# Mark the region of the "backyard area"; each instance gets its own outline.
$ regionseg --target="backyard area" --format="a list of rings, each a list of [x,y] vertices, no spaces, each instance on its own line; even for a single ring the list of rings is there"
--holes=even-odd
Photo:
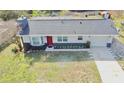
[[[0,53],[0,82],[45,82],[64,82],[62,83],[70,82],[70,83],[74,82],[78,83],[79,82],[95,82],[93,83],[101,82],[101,79],[95,63],[93,59],[91,58],[89,53],[85,51],[83,52],[40,52],[34,53],[24,54],[20,52],[16,54],[13,53],[12,50],[14,47],[18,47],[14,44],[11,44]]]

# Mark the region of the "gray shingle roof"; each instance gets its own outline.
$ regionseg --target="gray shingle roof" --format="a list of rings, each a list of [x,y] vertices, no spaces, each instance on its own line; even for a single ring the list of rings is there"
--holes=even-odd
[[[54,20],[28,20],[29,22],[29,27],[30,31],[29,34],[31,35],[35,34],[48,35],[48,34],[51,35],[73,35],[77,34],[78,36],[78,34],[87,35],[117,35],[117,32],[115,27],[114,26],[113,22],[109,19],[108,20],[102,19],[64,19],[66,20],[62,19],[56,19]]]

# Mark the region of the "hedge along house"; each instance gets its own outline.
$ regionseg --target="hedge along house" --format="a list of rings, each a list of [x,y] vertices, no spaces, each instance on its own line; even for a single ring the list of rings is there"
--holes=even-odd
[[[26,17],[22,17],[17,20],[17,21],[19,29],[18,34],[19,37],[21,37],[21,42],[24,49],[24,51],[35,50],[49,50],[49,49],[53,51],[55,50],[78,49],[85,49],[93,47],[111,47],[112,41],[115,36],[117,36],[117,31],[115,27],[114,28],[114,24],[111,19],[84,19],[66,18],[50,17],[44,18],[44,17],[28,19]]]

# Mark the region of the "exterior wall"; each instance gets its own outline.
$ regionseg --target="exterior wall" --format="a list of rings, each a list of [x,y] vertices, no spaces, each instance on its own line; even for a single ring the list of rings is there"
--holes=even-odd
[[[107,43],[112,43],[112,41],[113,37],[111,36],[91,36],[90,39],[91,43],[91,47],[100,46],[107,46]]]
[[[89,37],[87,36],[83,36],[83,40],[78,40],[78,36],[68,36],[68,41],[66,42],[58,42],[57,40],[57,36],[54,36],[53,39],[53,43],[86,43],[89,39]]]
[[[22,36],[23,40],[23,43],[30,43],[32,46],[32,39],[30,39],[34,36],[30,36],[24,35],[26,36]],[[43,44],[47,43],[47,40],[45,36],[36,36],[39,37],[43,37]]]
[[[112,43],[113,36],[83,36],[83,40],[78,40],[78,36],[68,36],[68,41],[66,42],[58,42],[57,40],[57,36],[52,36],[53,42],[54,43],[86,43],[88,41],[92,42],[91,43],[91,47],[100,46],[106,46],[108,42],[109,43]],[[30,43],[33,47],[31,37],[34,37],[32,36],[22,36],[24,44],[25,43]],[[43,44],[47,43],[47,37],[45,36],[37,36],[39,37],[43,37]]]
[[[66,42],[58,42],[57,40],[57,36],[54,36],[53,39],[53,43],[86,43],[88,41],[92,42],[91,43],[91,47],[100,46],[106,46],[108,42],[109,43],[113,43],[112,42],[113,37],[111,36],[83,36],[83,40],[78,40],[78,36],[68,36],[68,41]]]

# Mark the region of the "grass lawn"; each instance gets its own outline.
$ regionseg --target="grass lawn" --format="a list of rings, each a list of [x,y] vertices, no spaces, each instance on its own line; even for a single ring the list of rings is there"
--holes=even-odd
[[[23,53],[14,54],[11,50],[16,47],[18,47],[14,44],[12,44],[10,45],[1,52],[0,53],[0,84],[1,82],[8,83],[15,83],[13,82],[17,83],[22,82],[20,83],[27,82],[36,82],[36,75],[37,77],[36,73],[30,70],[30,66],[31,65],[27,64],[26,58],[25,60],[24,55]]]
[[[114,22],[116,27],[120,29],[119,34],[119,35],[120,36],[116,37],[120,42],[124,44],[124,25],[121,25],[121,22],[124,21],[124,17],[119,17],[121,18],[114,18]]]
[[[115,38],[118,40],[123,44],[124,44],[124,30],[123,30],[119,32],[119,36]]]
[[[101,82],[101,79],[98,71],[95,64],[94,60],[91,59],[88,52],[48,52],[32,53],[24,55],[23,53],[16,54],[16,55],[11,52],[11,49],[16,46],[13,44],[9,46],[4,50],[0,53],[0,82],[45,82],[64,82],[64,83],[68,82],[72,83],[73,82],[77,83],[80,82]]]
[[[77,62],[61,63],[63,62],[57,63],[59,62],[55,63],[45,63],[39,64],[41,63],[35,63],[32,68],[32,70],[37,72],[38,74],[37,82],[66,82],[64,83],[68,82],[73,83],[71,82],[75,83],[74,82],[76,83],[81,82],[101,82],[101,80],[98,72],[96,68],[96,64],[95,66],[94,62],[89,62],[85,61],[83,62]]]
[[[115,26],[120,29],[119,36],[115,38],[117,38],[123,45],[124,43],[124,25],[121,25],[121,22],[124,21],[124,16],[120,16],[120,18],[114,18]],[[122,68],[124,71],[124,59],[121,58],[121,59],[117,57],[117,59],[115,60],[117,60],[119,64]]]
[[[122,61],[123,60],[117,62],[119,63],[119,64],[124,71],[124,60]]]
[[[92,60],[90,60],[90,56],[89,56],[88,52],[49,52],[45,53],[32,53],[26,56],[30,57],[30,60],[31,58],[33,62],[33,66],[31,67],[31,71],[32,70],[38,73],[38,76],[37,81],[40,82],[101,82],[101,80],[98,72],[94,61]]]

